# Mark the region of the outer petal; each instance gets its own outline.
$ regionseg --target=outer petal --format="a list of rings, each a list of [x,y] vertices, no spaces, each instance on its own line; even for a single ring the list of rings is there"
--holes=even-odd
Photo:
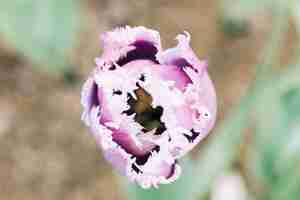
[[[212,128],[215,122],[216,118],[217,109],[217,105],[215,89],[213,83],[209,77],[206,68],[200,76],[195,71],[190,68],[185,69],[189,75],[192,79],[194,84],[185,92],[186,101],[190,103],[193,110],[196,111],[197,116],[192,120],[199,125],[193,128],[200,130],[200,128],[204,134],[208,133]]]
[[[205,70],[208,64],[204,61],[200,61],[194,53],[190,46],[190,34],[186,31],[185,34],[181,34],[176,37],[178,41],[178,45],[176,47],[168,49],[157,54],[157,58],[161,64],[175,65],[182,68],[185,67],[191,67],[199,73]]]
[[[141,26],[137,27],[133,27],[127,26],[123,28],[118,28],[113,31],[104,33],[101,37],[103,44],[104,51],[108,51],[125,47],[132,45],[135,41],[142,40],[147,41],[154,44],[158,49],[161,49],[160,35],[157,31],[149,29],[146,28]]]
[[[93,107],[93,108],[90,113],[91,125],[91,130],[98,146],[100,146],[103,151],[105,157],[121,174],[126,175],[126,170],[130,164],[130,155],[115,142],[113,141],[112,132],[111,130],[99,123],[101,113],[100,112],[100,108],[99,106],[97,107]]]
[[[169,148],[168,144],[162,145],[161,143],[160,148],[160,149],[156,151],[152,151],[152,152],[146,163],[142,165],[139,165],[135,164],[135,166],[139,169],[139,173],[134,172],[129,175],[131,176],[129,176],[131,180],[136,182],[142,186],[144,188],[155,187],[157,188],[159,184],[166,184],[170,183],[174,181],[180,176],[181,172],[181,168],[177,163],[177,162],[174,158],[170,153],[168,148]],[[162,141],[166,142],[165,140]]]
[[[158,188],[159,184],[168,184],[173,182],[177,180],[179,177],[181,173],[181,168],[175,161],[172,165],[168,164],[164,161],[152,160],[154,161],[149,161],[146,166],[144,166],[145,170],[144,170],[143,174],[131,174],[130,179],[131,177],[131,180],[136,182],[144,188],[146,189],[152,187]]]
[[[135,59],[144,59],[148,58],[155,61],[155,54],[160,51],[161,51],[161,47],[160,36],[158,32],[144,27],[131,27],[127,26],[123,28],[118,28],[113,31],[105,33],[101,35],[101,39],[103,46],[104,51],[102,57],[96,58],[96,62],[97,66],[101,67],[113,64],[114,62],[120,65],[126,64],[126,61],[129,62]],[[126,57],[129,57],[129,61],[126,60]]]
[[[207,70],[207,63],[204,61],[200,61],[194,53],[190,46],[190,34],[186,31],[185,34],[181,34],[177,36],[178,44],[176,47],[157,53],[157,58],[161,64],[168,65],[174,65],[181,69],[190,79],[192,83],[187,86],[184,92],[185,100],[185,104],[176,108],[176,117],[178,124],[173,129],[173,134],[174,142],[171,144],[173,147],[172,151],[176,157],[180,157],[187,153],[190,150],[206,136],[212,128],[216,119],[216,113],[217,107],[215,90],[213,84],[208,75]]]
[[[90,113],[91,127],[92,132],[95,138],[97,143],[101,148],[103,150],[104,156],[120,173],[129,177],[131,181],[136,182],[144,188],[148,188],[153,186],[157,188],[159,184],[167,184],[176,180],[180,176],[181,170],[180,166],[176,162],[168,152],[169,151],[158,150],[151,152],[151,154],[143,164],[139,165],[138,161],[139,157],[136,157],[129,153],[114,141],[112,135],[112,131],[98,123],[100,118],[100,106],[92,108]]]
[[[202,139],[206,137],[213,127],[216,119],[217,106],[215,90],[206,70],[198,79],[194,84],[189,86],[185,92],[185,100],[186,104],[177,108],[175,112],[179,127],[183,128],[183,131],[177,128],[176,130],[184,134],[183,135],[177,136],[173,144],[173,147],[176,157],[181,157],[184,155],[200,142]],[[182,137],[184,135],[185,139]],[[185,130],[189,130],[188,132]]]
[[[87,81],[84,83],[81,94],[81,103],[84,109],[82,114],[81,118],[85,123],[88,126],[90,126],[90,117],[89,115],[93,106],[97,106],[99,103],[97,93],[97,87],[92,77],[89,77]]]

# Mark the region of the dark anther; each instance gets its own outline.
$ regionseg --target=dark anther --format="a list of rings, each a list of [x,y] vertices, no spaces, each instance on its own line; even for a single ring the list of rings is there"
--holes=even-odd
[[[143,74],[142,73],[139,79],[139,80],[144,82],[145,80],[145,75]]]
[[[161,122],[159,126],[156,130],[154,134],[155,135],[160,135],[166,130],[165,123]]]
[[[157,106],[154,110],[153,115],[155,117],[161,117],[163,113],[163,108],[161,106]]]
[[[122,95],[122,91],[121,90],[117,90],[113,89],[113,95]]]
[[[113,63],[113,65],[109,67],[109,70],[115,70],[116,68],[116,67]]]
[[[142,173],[140,174],[144,173],[134,164],[132,164],[132,168],[137,174]]]
[[[157,154],[160,150],[160,146],[156,145],[152,150],[152,152],[155,152],[156,150]]]
[[[122,114],[125,114],[129,116],[135,113],[133,109],[130,108],[130,109],[123,111]]]
[[[136,101],[130,93],[127,93],[127,97],[128,97],[127,103],[130,107],[129,109],[122,112],[122,113],[127,115],[129,116],[135,113],[135,111],[133,105],[135,105],[137,101],[137,99]]]
[[[199,136],[200,132],[195,132],[194,129],[191,129],[192,136],[191,134],[191,136],[186,134],[184,134],[184,135],[190,143],[194,142],[195,139]]]
[[[130,104],[130,106],[136,103],[137,101],[137,99],[136,101],[130,93],[127,93],[127,98],[128,98],[127,102],[129,106]]]
[[[144,133],[148,132],[148,130],[144,128],[143,127],[142,132],[144,132]]]
[[[136,157],[136,164],[139,165],[144,165],[148,160],[151,154],[151,152],[148,152],[148,153],[142,156],[140,156]]]

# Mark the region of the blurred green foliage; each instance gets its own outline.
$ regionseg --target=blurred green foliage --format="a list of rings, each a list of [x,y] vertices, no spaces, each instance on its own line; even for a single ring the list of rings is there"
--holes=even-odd
[[[80,17],[79,2],[76,0],[42,0],[12,0],[10,1],[2,1],[0,8],[0,34],[21,54],[32,60],[34,64],[44,70],[51,72],[63,71],[70,66],[68,58],[69,51],[74,45],[76,33],[78,32],[80,23]]]

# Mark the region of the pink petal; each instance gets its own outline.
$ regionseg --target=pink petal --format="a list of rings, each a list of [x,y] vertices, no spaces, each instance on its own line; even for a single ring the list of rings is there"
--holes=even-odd
[[[106,159],[121,173],[129,177],[133,181],[145,188],[156,187],[160,184],[166,184],[176,180],[180,175],[181,169],[176,160],[183,156],[205,137],[213,127],[216,119],[216,96],[214,87],[207,72],[207,63],[199,60],[194,53],[189,44],[191,36],[187,33],[177,36],[178,43],[177,47],[162,51],[158,32],[141,27],[127,27],[104,33],[101,37],[104,51],[102,56],[96,59],[97,67],[83,86],[81,101],[84,109],[82,118],[91,129],[92,133],[103,152]],[[149,129],[144,122],[138,120],[139,114],[131,107],[142,98],[135,92],[141,89],[151,96],[151,103],[146,103],[149,110],[146,114],[151,120],[155,117],[155,128]]]
[[[153,30],[147,29],[144,27],[131,27],[127,26],[123,28],[118,28],[113,31],[105,33],[101,35],[101,39],[104,51],[102,56],[96,59],[97,66],[102,67],[106,65],[110,66],[115,62],[121,66],[133,60],[138,59],[149,59],[154,61],[156,59],[155,56],[158,51],[161,51],[161,47],[160,36],[158,32]]]
[[[208,64],[204,61],[200,61],[194,53],[190,46],[190,34],[186,31],[185,34],[181,34],[177,36],[178,44],[176,47],[168,49],[157,54],[157,58],[161,64],[175,65],[182,68],[185,67],[191,67],[195,69],[199,73],[205,70]]]

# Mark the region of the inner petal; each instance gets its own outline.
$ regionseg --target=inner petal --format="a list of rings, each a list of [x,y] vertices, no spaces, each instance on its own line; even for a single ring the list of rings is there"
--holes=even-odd
[[[159,73],[162,78],[166,80],[175,81],[175,83],[176,87],[182,91],[184,91],[187,85],[192,82],[191,78],[184,72],[183,67],[179,67],[176,65],[170,64],[172,65],[162,65],[156,69]],[[179,62],[183,62],[185,61],[181,61]]]

